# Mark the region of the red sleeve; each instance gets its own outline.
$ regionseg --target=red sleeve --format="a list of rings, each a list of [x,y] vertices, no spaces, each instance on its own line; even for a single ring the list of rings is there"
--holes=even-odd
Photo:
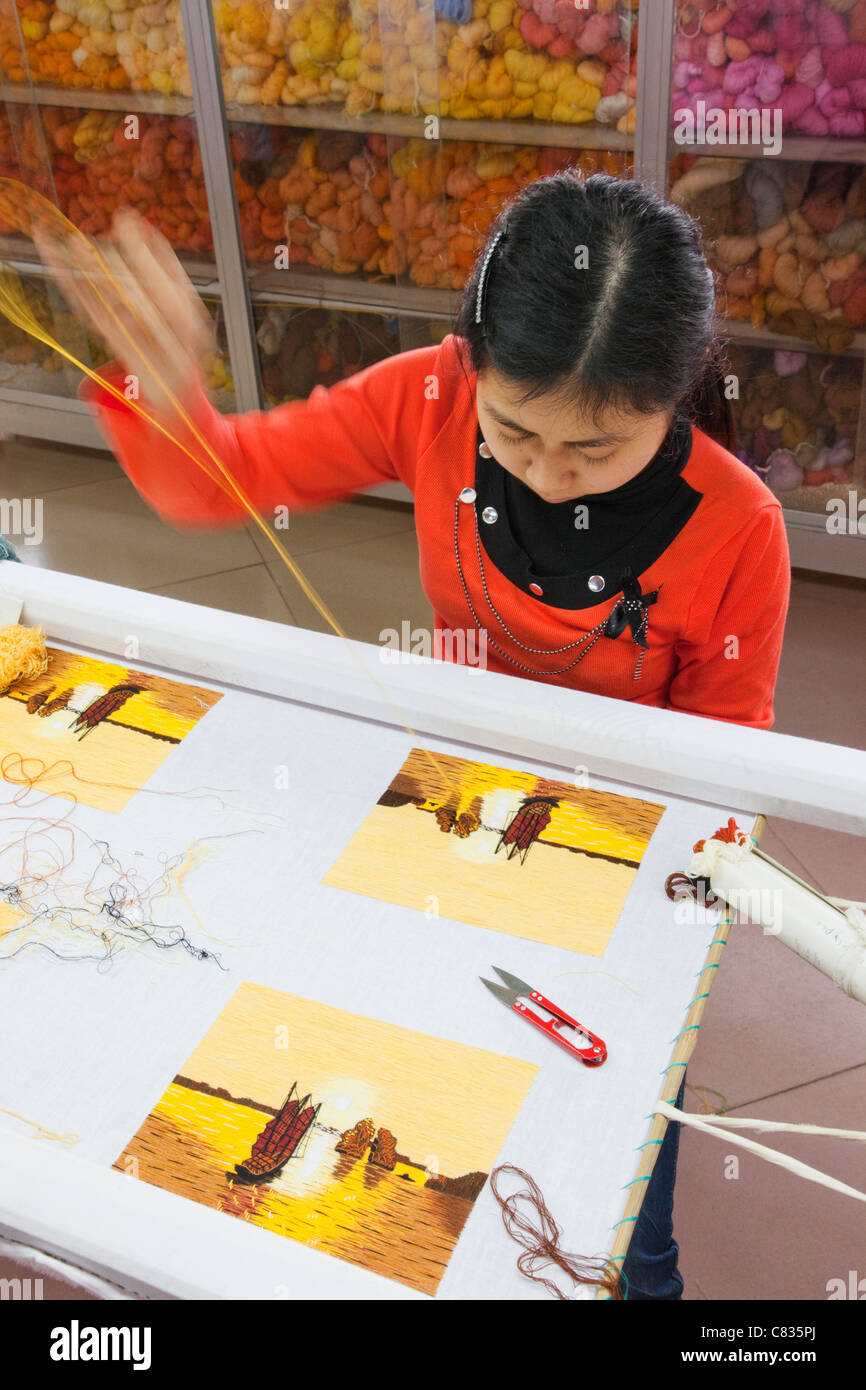
[[[317,386],[306,400],[241,415],[223,415],[211,405],[200,382],[193,385],[182,403],[197,430],[258,511],[266,513],[281,505],[297,511],[312,510],[380,483],[400,479],[412,490],[426,375],[432,371],[439,348],[432,347],[394,355],[328,388]],[[241,524],[247,515],[238,500],[212,479],[196,460],[201,460],[208,472],[217,473],[209,454],[186,425],[160,418],[176,442],[87,378],[78,394],[94,406],[106,440],[135,487],[167,521],[184,527]],[[101,375],[122,391],[126,370],[114,362]]]
[[[790,592],[790,561],[783,515],[778,504],[761,508],[750,527],[727,542],[712,558],[699,587],[689,627],[695,639],[677,643],[678,668],[669,688],[668,708],[758,728],[771,728],[773,721],[773,700]]]

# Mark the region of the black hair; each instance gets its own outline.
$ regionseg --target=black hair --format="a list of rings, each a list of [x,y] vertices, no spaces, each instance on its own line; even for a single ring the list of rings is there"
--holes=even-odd
[[[715,332],[715,284],[703,252],[698,225],[685,211],[637,181],[567,170],[531,183],[501,213],[462,293],[454,330],[467,349],[469,367],[476,372],[488,366],[522,389],[524,402],[548,395],[574,402],[596,419],[607,408],[625,408],[641,413],[680,412],[730,450],[737,445],[731,405],[724,392],[725,351]],[[491,247],[481,295],[481,323],[475,322],[479,283]],[[579,269],[581,249],[586,247],[585,268]]]

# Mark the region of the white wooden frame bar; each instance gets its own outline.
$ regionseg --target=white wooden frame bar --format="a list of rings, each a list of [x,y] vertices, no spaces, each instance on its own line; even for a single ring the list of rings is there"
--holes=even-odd
[[[404,665],[384,662],[385,649],[204,607],[7,561],[0,563],[0,592],[23,599],[23,622],[42,626],[52,639],[124,658],[130,636],[136,636],[141,662],[385,723],[408,725],[419,733],[443,737],[568,768],[583,766],[594,775],[717,805],[751,806],[765,813],[854,834],[866,834],[866,751],[741,726],[406,655]]]

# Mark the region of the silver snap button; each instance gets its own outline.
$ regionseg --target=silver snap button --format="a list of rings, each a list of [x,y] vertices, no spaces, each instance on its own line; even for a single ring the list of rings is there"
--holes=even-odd
[[[534,582],[529,584],[529,589],[534,595],[541,596],[543,595],[543,590],[541,586]]]
[[[486,459],[492,458],[492,452],[489,446],[486,442],[482,442],[479,448],[479,454]]]
[[[466,487],[459,493],[459,501],[466,503],[474,503],[476,499],[476,491],[470,487]]]
[[[592,575],[588,581],[588,588],[595,593],[600,592],[605,586],[605,580],[603,576],[597,575]]]
[[[482,518],[485,523],[492,524],[498,520],[498,513],[495,508],[487,506],[482,513]]]

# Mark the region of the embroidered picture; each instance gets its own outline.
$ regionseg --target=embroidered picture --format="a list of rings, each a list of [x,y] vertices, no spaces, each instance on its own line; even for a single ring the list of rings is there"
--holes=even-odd
[[[604,953],[653,832],[665,810],[663,805],[415,748],[325,878],[327,885],[417,909],[429,919],[440,916],[596,956]]]
[[[113,1166],[125,1173],[427,1293],[435,1293],[457,1241],[538,1069],[532,1064],[364,1017],[246,981],[237,991]]]
[[[48,648],[49,665],[45,675],[14,683],[0,699],[0,740],[4,749],[3,776],[17,783],[35,776],[40,790],[55,795],[69,795],[88,806],[119,812],[210,708],[220,699],[222,694],[62,650]]]

